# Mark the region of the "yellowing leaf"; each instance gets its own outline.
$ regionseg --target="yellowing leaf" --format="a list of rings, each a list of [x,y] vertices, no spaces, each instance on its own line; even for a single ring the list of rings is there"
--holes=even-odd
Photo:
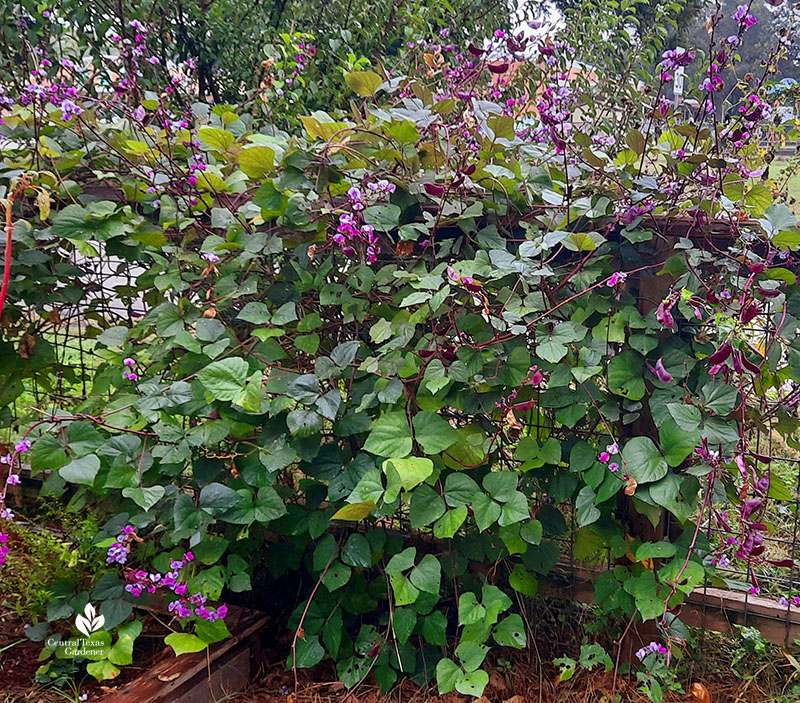
[[[753,209],[753,214],[757,216],[763,215],[767,207],[772,204],[773,198],[771,191],[763,184],[760,183],[755,185],[749,190],[745,196],[745,204]]]
[[[256,179],[261,177],[266,173],[272,171],[275,155],[273,149],[264,145],[258,145],[245,148],[239,155],[239,163],[240,167],[245,174],[251,178]]]
[[[355,71],[346,74],[345,79],[349,87],[360,96],[365,97],[374,95],[383,81],[382,77],[373,71]]]
[[[235,141],[234,135],[224,130],[211,127],[203,127],[198,130],[198,135],[205,144],[215,149],[223,151],[229,148]]]
[[[331,519],[336,520],[359,521],[366,518],[376,507],[375,501],[363,501],[346,505],[341,508],[333,515]]]
[[[343,141],[346,135],[337,134],[349,126],[345,123],[341,122],[322,122],[316,118],[311,116],[299,116],[310,139],[322,139],[329,142],[333,136],[337,135],[337,139]]]
[[[151,148],[144,142],[136,140],[125,140],[125,145],[127,150],[135,154],[140,155],[147,153]]]
[[[37,194],[36,201],[39,211],[40,220],[45,221],[50,214],[51,206],[51,201],[50,194],[44,190],[40,190]]]
[[[223,192],[227,191],[228,187],[224,180],[220,177],[212,172],[208,171],[204,171],[198,176],[197,187],[202,190],[206,190],[216,192]]]

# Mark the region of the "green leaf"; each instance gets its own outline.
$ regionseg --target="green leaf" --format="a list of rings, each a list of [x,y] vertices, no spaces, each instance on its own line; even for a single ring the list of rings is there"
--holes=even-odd
[[[692,432],[698,429],[702,418],[700,410],[694,406],[683,403],[668,403],[667,409],[673,419],[681,429],[687,432]]]
[[[670,473],[661,480],[648,487],[650,497],[656,504],[669,510],[682,524],[695,514],[698,501],[699,484],[695,478],[690,476],[682,476]]]
[[[296,409],[287,414],[286,421],[287,426],[293,436],[300,437],[308,437],[320,431],[323,425],[323,419],[321,415],[314,410],[306,409]]]
[[[241,496],[233,489],[221,483],[214,482],[205,486],[201,489],[199,499],[200,507],[215,515],[220,514],[236,506],[241,501]]]
[[[778,203],[768,206],[764,213],[764,218],[760,219],[759,222],[769,236],[773,236],[782,231],[794,229],[797,224],[797,218],[790,208],[785,203]]]
[[[124,497],[130,498],[140,507],[145,511],[148,511],[159,502],[165,493],[165,488],[161,484],[144,488],[123,488],[122,493]]]
[[[686,564],[684,556],[678,556],[671,561],[659,570],[659,577],[663,583],[675,583],[677,589],[684,593],[688,594],[704,581],[705,575],[705,571],[702,565],[696,561],[691,560]]]
[[[291,302],[287,302],[279,307],[272,315],[271,324],[278,326],[283,326],[298,319],[298,317],[295,303]]]
[[[360,568],[369,568],[372,564],[372,556],[369,543],[363,535],[358,533],[354,533],[349,537],[342,550],[341,560],[350,566]]]
[[[177,656],[189,653],[193,653],[201,651],[207,647],[207,643],[195,635],[187,633],[173,632],[164,639],[165,643],[171,647]]]
[[[248,147],[242,150],[239,155],[239,164],[241,169],[251,178],[256,179],[260,178],[265,174],[273,170],[274,159],[275,155],[274,150],[267,146],[263,145],[257,145]]]
[[[142,622],[137,619],[119,628],[117,633],[118,639],[110,649],[108,655],[108,660],[113,664],[120,666],[129,666],[132,662],[133,644],[135,639],[138,637],[142,629]]]
[[[414,436],[426,454],[437,454],[449,448],[459,439],[459,433],[444,418],[432,412],[423,411],[416,414],[413,419]]]
[[[522,594],[532,598],[535,597],[538,591],[538,580],[534,574],[521,565],[517,564],[509,576],[509,583],[513,589]]]
[[[445,504],[440,495],[432,488],[425,483],[414,490],[410,502],[409,517],[412,528],[419,529],[430,524],[442,516],[445,511]]]
[[[329,591],[333,592],[347,584],[351,578],[352,572],[350,567],[335,559],[322,577],[322,582]]]
[[[87,673],[93,677],[98,681],[114,679],[121,671],[108,660],[105,659],[100,661],[88,663],[86,667]]]
[[[241,311],[237,317],[242,320],[256,324],[266,324],[270,322],[271,316],[267,305],[260,302],[248,302]]]
[[[409,573],[409,579],[412,584],[421,591],[433,594],[438,595],[440,587],[441,577],[441,566],[438,560],[433,555],[429,554],[424,556],[418,565]]]
[[[455,654],[465,671],[469,672],[474,671],[482,664],[489,650],[488,646],[472,641],[461,641],[455,650]]]
[[[399,206],[390,203],[388,204],[370,206],[363,211],[364,220],[368,224],[372,225],[377,231],[390,232],[399,225],[401,210]],[[426,294],[426,299],[429,299],[430,295]]]
[[[483,480],[483,487],[492,498],[500,502],[506,502],[512,499],[516,493],[519,478],[516,473],[509,471],[493,471],[486,475]],[[514,458],[521,459],[520,455]]]
[[[231,635],[224,620],[218,619],[213,622],[201,619],[195,623],[195,632],[199,638],[208,644],[214,643],[225,640]]]
[[[395,604],[398,606],[410,605],[416,601],[419,595],[419,590],[410,581],[407,577],[400,573],[390,573],[390,581],[395,598]]]
[[[59,475],[67,482],[85,485],[92,485],[100,469],[101,464],[100,459],[95,455],[91,454],[80,458],[75,459],[65,466],[58,470]]]
[[[625,471],[640,484],[657,481],[665,476],[668,471],[668,464],[650,438],[646,437],[635,437],[627,442],[622,452],[625,464]]]
[[[126,343],[128,335],[130,331],[127,327],[119,326],[112,326],[103,331],[97,338],[98,341],[109,347],[121,347]]]
[[[393,501],[401,487],[405,490],[410,490],[424,481],[433,474],[434,466],[430,458],[406,457],[395,459],[388,459],[383,462],[383,470],[388,479],[387,492],[387,501]]]
[[[528,544],[538,545],[540,544],[543,536],[543,527],[540,521],[536,519],[532,519],[527,523],[521,526],[520,531],[520,535]]]
[[[608,365],[608,381],[610,389],[616,394],[632,400],[639,400],[644,397],[646,390],[643,374],[643,362],[641,356],[635,352],[626,350],[612,358]]]
[[[446,513],[435,523],[433,528],[434,536],[440,539],[447,539],[452,538],[463,523],[467,516],[467,509],[464,505],[450,510]]]
[[[482,602],[486,609],[486,618],[489,623],[493,624],[497,621],[499,614],[511,607],[512,603],[510,597],[503,592],[500,588],[491,584],[484,584],[482,587]]]
[[[390,574],[397,573],[410,569],[414,564],[416,556],[416,547],[408,547],[392,557],[386,566],[386,572]]]
[[[489,681],[489,677],[488,673],[482,670],[472,671],[461,675],[456,682],[455,687],[457,691],[463,695],[471,696],[477,698],[481,697]]]
[[[322,659],[325,653],[317,635],[301,637],[296,640],[294,658],[290,652],[287,663],[291,668],[293,657],[296,661],[297,668],[311,668],[317,665]]]
[[[790,229],[788,230],[780,231],[773,237],[772,242],[775,247],[787,250],[795,250],[800,248],[800,230],[796,229]],[[794,283],[794,281],[789,282]]]
[[[476,496],[480,493],[480,489],[477,483],[471,478],[463,473],[452,473],[447,476],[445,483],[444,496],[447,504],[452,507],[457,507],[470,504]]]
[[[737,389],[720,381],[709,381],[703,387],[701,391],[702,402],[705,408],[723,417],[728,415],[737,403],[738,393]]]
[[[197,375],[198,379],[208,392],[212,394],[216,400],[227,401],[233,401],[239,398],[243,394],[247,380],[249,369],[247,362],[239,357],[232,357],[213,362],[200,370]]]
[[[434,646],[445,646],[447,642],[446,632],[447,626],[447,619],[443,612],[437,610],[424,619],[422,627],[422,635],[428,643]]]
[[[288,512],[282,498],[272,486],[263,486],[258,491],[257,497],[253,504],[254,512],[254,519],[263,524],[279,518]]]
[[[584,486],[580,491],[575,501],[575,506],[577,513],[578,527],[584,527],[597,521],[601,515],[600,511],[595,505],[596,495],[590,486]]]
[[[472,505],[477,526],[479,531],[483,532],[498,520],[502,512],[501,506],[485,493],[481,492],[474,497]]]
[[[345,74],[345,79],[348,86],[361,97],[366,97],[374,95],[383,82],[382,77],[377,73],[373,71],[353,71]]]
[[[404,607],[395,609],[392,621],[394,633],[400,643],[406,643],[412,633],[417,621],[417,613],[415,609],[407,607]]]
[[[516,614],[511,614],[499,622],[495,628],[493,635],[494,640],[501,646],[512,647],[517,649],[521,649],[526,645],[527,639],[524,624],[520,615]]]
[[[636,550],[635,557],[637,561],[643,561],[647,559],[660,558],[667,558],[675,555],[677,549],[675,545],[666,541],[654,543],[647,542],[640,545]]]
[[[460,667],[454,662],[447,658],[441,658],[437,664],[436,669],[436,674],[437,686],[439,694],[443,695],[450,692],[455,689],[457,681],[462,674]]]
[[[477,623],[483,620],[486,614],[486,611],[483,605],[479,604],[474,593],[468,591],[460,595],[458,605],[458,616],[460,625],[469,625]]]
[[[659,439],[662,450],[669,465],[673,467],[679,466],[686,458],[692,454],[700,442],[700,433],[698,429],[690,431],[680,427],[675,420],[669,419],[659,425]]]
[[[501,515],[497,523],[502,526],[508,526],[522,521],[530,517],[530,511],[528,501],[526,497],[523,493],[516,491],[508,501],[502,506]]]
[[[370,433],[364,445],[365,451],[384,457],[401,458],[406,456],[411,452],[413,445],[410,427],[405,412],[401,411],[397,411],[384,414],[378,417],[372,424]]]

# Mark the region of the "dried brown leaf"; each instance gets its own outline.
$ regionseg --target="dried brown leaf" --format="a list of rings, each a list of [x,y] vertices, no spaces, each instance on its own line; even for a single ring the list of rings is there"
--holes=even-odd
[[[700,683],[693,683],[690,690],[693,699],[699,703],[711,703],[712,699],[710,693],[704,684]]]

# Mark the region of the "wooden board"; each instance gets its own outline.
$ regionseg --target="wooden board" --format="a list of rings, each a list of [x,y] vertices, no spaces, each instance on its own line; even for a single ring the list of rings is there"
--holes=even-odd
[[[206,651],[177,657],[168,648],[154,665],[135,679],[115,689],[111,689],[100,699],[100,703],[211,703],[226,695],[244,690],[250,680],[251,652],[257,635],[270,621],[270,617],[231,606],[227,623],[233,636],[229,639],[212,646]]]
[[[782,607],[775,600],[734,591],[710,587],[698,587],[689,595],[677,614],[686,625],[733,635],[737,625],[757,628],[765,639],[775,644],[786,646],[800,636],[800,607]],[[548,597],[572,600],[589,604],[594,603],[594,580],[601,570],[570,568],[568,564],[558,565],[556,572],[540,580],[539,593]]]

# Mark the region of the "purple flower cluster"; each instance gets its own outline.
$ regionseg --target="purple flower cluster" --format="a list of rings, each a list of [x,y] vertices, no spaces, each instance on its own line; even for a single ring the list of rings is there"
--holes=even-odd
[[[610,472],[615,473],[619,472],[620,464],[616,461],[611,461],[612,458],[620,454],[620,449],[618,443],[615,441],[606,446],[605,450],[600,452],[597,460],[606,465]]]
[[[14,512],[5,505],[6,496],[6,492],[9,485],[17,485],[21,482],[18,474],[13,473],[13,468],[18,455],[28,452],[31,448],[32,444],[30,440],[24,439],[20,439],[16,444],[12,453],[0,457],[0,465],[4,465],[8,467],[8,473],[0,491],[0,519],[11,520],[15,517]],[[9,548],[4,544],[7,542],[8,536],[4,533],[0,533],[0,564],[5,564],[5,556],[9,553]]]
[[[655,205],[648,201],[640,201],[642,202],[621,207],[617,213],[617,220],[624,225],[629,225],[636,221],[639,218],[655,209]]]
[[[645,659],[648,656],[652,654],[667,654],[667,649],[662,645],[656,642],[651,642],[650,644],[640,649],[636,652],[636,656],[640,661]]]
[[[456,284],[461,285],[469,291],[474,293],[479,291],[483,288],[481,284],[471,277],[459,275],[453,268],[454,267],[447,265],[446,272],[449,280]]]
[[[127,368],[123,371],[122,377],[126,380],[133,381],[137,381],[139,378],[138,374],[131,370],[136,364],[136,360],[130,357],[126,357],[123,361],[123,365]]]
[[[724,87],[724,82],[721,76],[721,67],[719,63],[711,62],[707,70],[707,76],[701,85],[702,90],[709,92],[721,91]]]
[[[130,525],[126,525],[121,534],[117,536],[117,541],[110,546],[107,552],[106,563],[114,563],[125,564],[127,560],[130,550],[130,544],[132,540],[136,539],[135,534],[135,528]]]
[[[571,119],[572,109],[576,101],[576,95],[569,86],[554,84],[542,91],[537,107],[542,126],[534,130],[533,136],[540,142],[550,142],[555,146],[557,154],[563,153],[566,148],[572,127]],[[566,75],[562,74],[559,78],[566,79]]]
[[[7,544],[9,536],[6,533],[0,532],[0,565],[6,564],[6,557],[10,550]]]
[[[664,69],[673,70],[680,67],[685,67],[691,65],[695,59],[695,52],[688,49],[677,48],[665,51],[662,55],[662,66]]]
[[[351,257],[356,256],[356,247],[363,248],[367,263],[374,263],[381,251],[378,239],[373,226],[363,222],[363,212],[371,200],[376,200],[382,197],[386,197],[395,192],[396,185],[384,179],[367,183],[366,189],[353,186],[347,191],[349,212],[341,213],[335,234],[329,235],[329,241],[340,249],[346,256]]]
[[[606,285],[609,287],[613,287],[618,285],[622,283],[626,280],[627,276],[626,272],[617,271],[612,274],[612,276],[607,280]]]
[[[739,5],[736,11],[731,17],[745,30],[755,25],[758,21],[756,17],[748,12],[748,5]]]
[[[216,620],[225,618],[228,610],[225,604],[213,609],[207,606],[207,597],[200,592],[187,596],[188,588],[186,580],[181,578],[181,570],[194,560],[194,555],[190,552],[186,552],[182,560],[170,559],[170,571],[163,574],[158,572],[150,573],[143,570],[129,570],[125,573],[125,577],[128,582],[125,587],[126,591],[136,598],[141,597],[144,593],[153,594],[160,589],[165,589],[175,594],[178,598],[170,602],[168,609],[170,613],[181,619],[189,618],[193,615],[212,622]]]

